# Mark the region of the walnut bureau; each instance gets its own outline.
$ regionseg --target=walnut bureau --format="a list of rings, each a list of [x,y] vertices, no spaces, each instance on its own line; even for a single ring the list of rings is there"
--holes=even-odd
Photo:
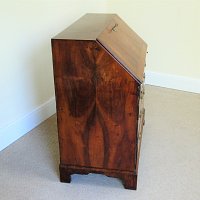
[[[142,132],[144,121],[145,110],[143,105],[144,87],[144,70],[147,45],[122,19],[115,14],[86,14],[62,32],[52,39],[52,51],[55,89],[60,156],[60,178],[61,182],[71,182],[71,174],[77,174],[100,173],[104,175],[121,179],[126,189],[136,189],[137,184],[138,166]]]

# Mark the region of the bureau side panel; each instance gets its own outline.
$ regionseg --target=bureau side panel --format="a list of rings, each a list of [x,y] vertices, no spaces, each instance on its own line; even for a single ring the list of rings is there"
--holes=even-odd
[[[53,40],[52,42],[54,73],[57,109],[58,127],[60,150],[61,164],[72,166],[83,166],[104,169],[115,169],[134,172],[136,163],[137,124],[138,108],[138,99],[137,94],[138,84],[121,66],[105,49],[93,41],[79,41]]]
[[[54,69],[54,75],[57,110],[57,117],[59,138],[60,154],[61,164],[70,165],[85,166],[89,166],[88,149],[88,140],[84,135],[93,135],[95,132],[95,115],[96,111],[95,104],[95,98],[96,94],[94,78],[93,79],[95,65],[93,58],[88,59],[84,52],[90,51],[90,47],[93,43],[92,41],[88,41],[58,40],[52,40],[53,63]]]
[[[104,167],[108,169],[118,169],[128,171],[134,171],[136,166],[137,130],[138,106],[138,98],[137,94],[138,88],[138,84],[111,55],[103,48],[102,48],[96,59],[97,73],[98,77],[96,85],[97,89],[96,94],[96,103],[97,121],[99,121],[100,127],[97,127],[96,131],[102,132],[104,139],[105,150],[104,163]]]

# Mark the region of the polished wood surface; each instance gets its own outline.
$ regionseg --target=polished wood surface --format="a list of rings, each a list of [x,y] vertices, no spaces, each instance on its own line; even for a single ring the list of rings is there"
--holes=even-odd
[[[138,81],[143,83],[144,78],[143,76],[145,63],[145,59],[147,48],[147,44],[118,16],[115,14],[86,14],[66,29],[53,38],[56,39],[79,40],[96,40],[102,44],[116,59],[120,62],[126,71]]]
[[[143,82],[144,78],[143,75],[144,73],[145,59],[147,48],[147,46],[145,42],[124,22],[116,15],[114,15],[110,24],[104,30],[97,38],[97,39],[110,53],[114,55],[116,59],[120,62],[131,75],[141,82]]]
[[[132,189],[136,189],[137,181],[139,157],[144,119],[144,106],[143,102],[144,96],[143,76],[145,61],[146,43],[122,21],[117,15],[111,14],[87,14],[53,39],[52,40],[52,48],[56,102],[58,126],[60,157],[60,180],[63,182],[70,182],[72,174],[77,173],[81,174],[98,173],[120,178],[123,182],[125,188]]]
[[[78,40],[96,40],[96,39],[101,32],[108,26],[115,14],[101,14],[97,13],[99,14],[86,14],[76,21],[71,25],[63,31],[54,37],[54,39],[59,39]]]
[[[126,189],[132,189],[136,190],[137,188],[137,176],[134,172],[118,170],[109,170],[105,168],[103,169],[100,168],[86,167],[73,166],[60,164],[59,168],[61,173],[60,180],[61,182],[70,183],[71,181],[71,175],[76,174],[85,174],[94,173],[103,174],[110,177],[120,178],[123,184]]]
[[[137,129],[137,106],[132,106],[138,102],[137,91],[138,83],[116,62],[112,58],[105,50],[96,43],[92,41],[88,42],[82,41],[53,41],[53,53],[57,55],[54,60],[54,69],[57,100],[58,123],[60,142],[60,151],[63,164],[77,165],[82,166],[91,166],[100,168],[117,169],[132,171],[136,163],[132,156],[136,153],[135,149]],[[66,54],[65,49],[66,49],[74,54]]]

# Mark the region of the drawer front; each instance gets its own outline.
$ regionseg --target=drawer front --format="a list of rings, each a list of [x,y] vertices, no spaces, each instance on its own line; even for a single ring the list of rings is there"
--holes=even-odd
[[[145,123],[145,116],[144,99],[144,93],[145,95],[144,85],[142,84],[140,88],[139,102],[139,106],[138,121],[137,138],[137,148],[136,165],[136,172],[137,172],[139,161],[140,152],[141,144],[142,137],[143,127]]]
[[[142,109],[141,110],[138,122],[138,131],[137,135],[138,139],[138,143],[139,145],[140,141],[142,138],[143,127],[145,122],[145,109],[144,108]]]
[[[145,90],[144,85],[143,83],[140,87],[139,100],[139,106],[138,121],[138,138],[140,133],[141,134],[144,122],[144,116],[145,112],[144,105],[144,98]]]

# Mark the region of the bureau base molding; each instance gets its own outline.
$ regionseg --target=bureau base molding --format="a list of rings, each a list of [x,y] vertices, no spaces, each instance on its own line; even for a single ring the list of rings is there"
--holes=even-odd
[[[119,178],[122,182],[124,186],[125,187],[123,188],[136,190],[137,186],[137,176],[136,172],[118,170],[110,169],[95,168],[82,166],[74,166],[61,164],[59,165],[60,175],[60,180],[61,182],[70,183],[71,181],[71,175],[75,174],[79,174],[86,175],[90,173],[102,174],[108,176],[108,177]]]

